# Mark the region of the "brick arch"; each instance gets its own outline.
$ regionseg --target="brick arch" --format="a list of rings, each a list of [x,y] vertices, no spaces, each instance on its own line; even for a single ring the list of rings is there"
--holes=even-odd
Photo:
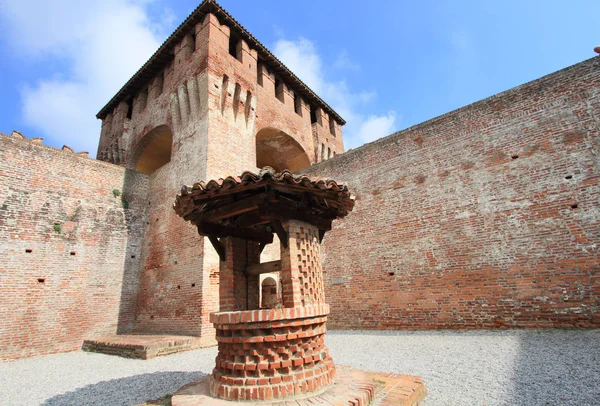
[[[256,135],[256,151],[257,167],[271,166],[277,171],[288,169],[295,172],[305,168],[311,165],[310,159],[302,145],[291,136],[281,130],[271,127],[264,127]]]
[[[173,138],[173,133],[169,126],[165,125],[159,125],[143,136],[137,144],[131,158],[128,162],[127,167],[146,174],[150,174],[170,161],[171,157]]]
[[[278,284],[275,278],[269,276],[264,279],[261,284],[261,299],[260,308],[272,308],[276,306],[279,302],[278,288]]]

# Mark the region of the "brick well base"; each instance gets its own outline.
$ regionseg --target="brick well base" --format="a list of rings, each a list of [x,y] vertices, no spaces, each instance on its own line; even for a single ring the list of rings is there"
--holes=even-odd
[[[332,383],[335,376],[335,366],[324,343],[325,325],[329,308],[326,304],[303,307],[215,313],[211,314],[211,320],[215,326],[219,351],[213,372],[209,379],[211,392],[214,397],[230,400],[256,400],[285,399],[316,392]]]
[[[414,376],[388,373],[376,373],[366,372],[343,366],[338,366],[335,382],[321,392],[303,397],[299,396],[287,401],[272,401],[244,402],[243,404],[249,406],[279,406],[283,405],[304,406],[326,405],[351,406],[418,406],[426,396],[427,392],[422,379]],[[171,398],[171,406],[227,406],[240,405],[240,402],[216,399],[210,395],[210,386],[209,377],[205,377],[182,387]]]

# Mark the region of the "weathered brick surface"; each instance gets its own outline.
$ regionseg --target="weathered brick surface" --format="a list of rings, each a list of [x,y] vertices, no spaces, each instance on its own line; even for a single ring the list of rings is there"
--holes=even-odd
[[[293,90],[285,83],[283,96],[278,98],[275,93],[273,68],[262,64],[263,78],[259,79],[257,72],[260,61],[256,50],[250,48],[244,40],[238,40],[238,56],[230,55],[231,28],[210,12],[189,31],[175,47],[171,59],[165,62],[143,90],[132,96],[132,106],[129,117],[127,100],[122,101],[104,117],[97,158],[134,169],[142,155],[159,133],[168,132],[173,136],[171,160],[149,176],[147,210],[141,256],[140,283],[134,331],[140,333],[176,334],[214,336],[214,329],[208,320],[209,313],[219,310],[219,261],[211,245],[198,236],[193,226],[176,217],[171,207],[174,197],[183,185],[202,180],[223,177],[257,167],[256,139],[262,129],[281,131],[286,134],[278,147],[284,148],[296,143],[308,156],[306,164],[320,161],[320,144],[338,153],[343,149],[340,124],[335,124],[331,133],[328,115],[315,105],[318,123],[311,123],[310,105],[306,101],[299,102],[300,114],[296,113]]]
[[[600,200],[599,185],[600,123],[600,58],[596,57],[545,77],[379,140],[303,171],[307,174],[325,176],[347,183],[357,196],[353,214],[336,223],[324,239],[325,277],[327,300],[332,306],[330,325],[343,328],[459,328],[600,326]]]
[[[79,349],[85,336],[116,334],[118,325],[124,332],[132,328],[138,279],[137,271],[147,181],[146,176],[114,165],[86,158],[66,150],[61,151],[34,141],[0,135],[0,298],[0,360]],[[127,202],[129,209],[123,209],[123,198]],[[113,190],[118,190],[121,194],[115,197]]]

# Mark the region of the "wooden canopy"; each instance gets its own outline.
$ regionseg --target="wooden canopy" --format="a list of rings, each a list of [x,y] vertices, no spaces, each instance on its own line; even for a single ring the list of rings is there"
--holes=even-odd
[[[330,230],[332,220],[346,216],[352,209],[355,203],[346,185],[339,184],[332,180],[312,179],[304,175],[295,175],[287,170],[277,173],[270,167],[265,167],[257,174],[246,171],[241,176],[196,183],[192,186],[184,186],[176,198],[174,208],[177,214],[196,225],[200,234],[208,237],[223,260],[223,250],[218,238],[225,237],[235,237],[259,242],[263,247],[273,241],[273,233],[277,233],[281,242],[287,247],[287,236],[281,222],[292,219],[304,221],[319,228],[321,240],[326,231]]]

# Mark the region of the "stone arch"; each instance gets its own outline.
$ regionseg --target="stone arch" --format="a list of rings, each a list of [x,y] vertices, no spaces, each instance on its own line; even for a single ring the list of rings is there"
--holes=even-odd
[[[135,152],[129,162],[128,167],[142,173],[151,174],[159,168],[170,162],[172,149],[173,134],[170,128],[164,124],[156,127],[145,135],[138,143],[135,149]]]
[[[295,172],[310,166],[310,160],[305,150],[294,138],[282,131],[271,127],[265,127],[258,132],[256,136],[256,164],[258,168],[269,166],[279,172],[285,169]]]
[[[278,297],[278,286],[277,282],[274,278],[269,276],[264,279],[261,284],[261,308],[272,308],[276,306],[279,302]]]

